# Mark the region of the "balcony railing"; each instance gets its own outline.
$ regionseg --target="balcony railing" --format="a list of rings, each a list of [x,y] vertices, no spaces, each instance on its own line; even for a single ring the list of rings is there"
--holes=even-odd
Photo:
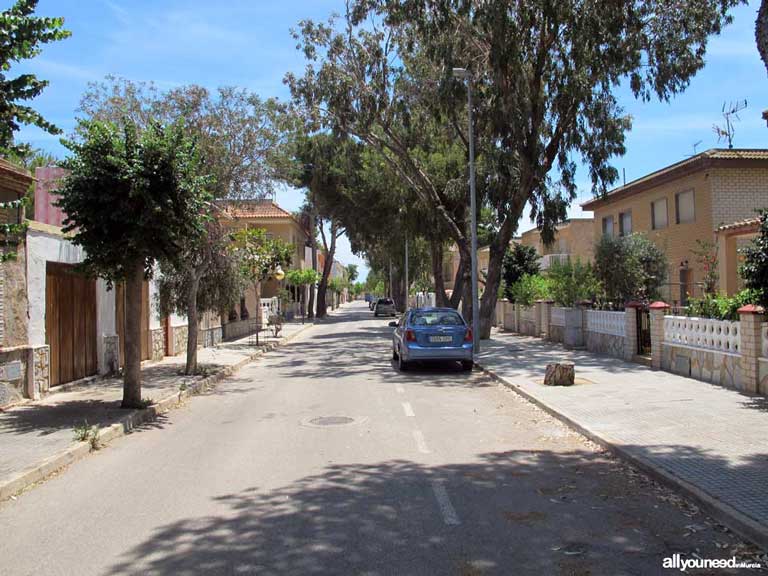
[[[570,258],[570,254],[549,254],[541,257],[539,262],[541,270],[548,270],[554,263],[561,264],[567,264]]]

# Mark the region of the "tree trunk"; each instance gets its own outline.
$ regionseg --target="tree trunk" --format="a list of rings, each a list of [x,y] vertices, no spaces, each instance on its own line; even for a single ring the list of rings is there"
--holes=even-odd
[[[467,269],[467,265],[464,260],[460,258],[459,265],[454,280],[454,289],[448,303],[451,308],[458,309],[462,297],[465,284],[465,270]]]
[[[263,323],[263,319],[261,301],[261,282],[259,281],[254,282],[255,301],[255,305],[256,309],[254,313],[256,314],[256,320],[258,328],[262,328]]]
[[[517,218],[508,217],[497,233],[489,248],[489,262],[484,294],[481,299],[480,316],[480,339],[486,339],[490,338],[493,316],[495,312],[499,288],[501,281],[501,275],[504,257],[513,233],[512,221],[517,222],[519,218],[519,213]]]
[[[133,409],[143,407],[141,395],[141,309],[144,275],[144,260],[139,260],[133,266],[129,276],[126,280],[125,293],[125,328],[124,332],[125,338],[124,349],[125,353],[124,366],[124,377],[123,396],[121,407]]]
[[[318,318],[324,318],[327,314],[327,296],[328,284],[332,270],[335,254],[337,235],[337,226],[335,222],[331,222],[330,238],[330,246],[327,244],[325,234],[321,231],[323,235],[324,250],[325,256],[323,267],[322,276],[318,287],[317,300],[317,310],[316,314]]]
[[[463,274],[463,282],[461,294],[461,313],[465,320],[471,325],[472,321],[472,289],[471,272],[472,268],[471,249],[467,241],[462,241],[458,246],[460,257],[460,261],[464,261]]]
[[[758,13],[755,25],[755,37],[758,51],[767,71],[768,71],[768,0],[762,0]]]
[[[431,259],[435,290],[436,305],[439,307],[447,307],[449,300],[445,288],[445,280],[443,274],[444,255],[443,248],[443,243],[433,238],[430,242]]]
[[[310,233],[312,269],[317,272],[318,261],[316,227],[316,217],[314,207],[311,208],[310,215]],[[316,284],[314,281],[310,286],[308,309],[307,317],[312,320],[315,316]]]
[[[197,354],[198,332],[198,321],[197,296],[200,280],[200,275],[196,273],[189,290],[187,307],[188,329],[185,374],[189,375],[197,373]]]

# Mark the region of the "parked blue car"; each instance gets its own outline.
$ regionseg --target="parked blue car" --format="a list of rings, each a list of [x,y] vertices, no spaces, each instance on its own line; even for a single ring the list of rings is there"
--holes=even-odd
[[[406,371],[411,363],[419,361],[459,361],[464,370],[471,370],[473,366],[473,344],[472,331],[458,312],[451,308],[414,308],[402,316],[399,322],[392,322],[388,325],[395,328],[392,339],[393,351],[393,360],[397,361],[398,370]]]

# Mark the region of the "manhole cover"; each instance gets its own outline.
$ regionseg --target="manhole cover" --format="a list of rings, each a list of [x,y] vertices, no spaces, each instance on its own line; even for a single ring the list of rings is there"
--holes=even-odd
[[[302,425],[312,427],[332,427],[347,426],[362,423],[366,418],[357,418],[345,416],[320,416],[306,419],[301,422]]]
[[[314,425],[321,426],[333,426],[349,424],[355,421],[353,418],[342,416],[325,416],[323,417],[318,417],[310,420],[309,423]]]

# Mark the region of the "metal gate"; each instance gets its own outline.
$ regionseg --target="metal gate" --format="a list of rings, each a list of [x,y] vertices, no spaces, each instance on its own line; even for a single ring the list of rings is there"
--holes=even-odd
[[[50,385],[55,386],[90,376],[97,372],[97,327],[96,304],[96,285],[94,280],[76,272],[73,266],[59,263],[48,262],[46,266],[46,342],[50,348]]]
[[[650,318],[650,312],[647,306],[636,308],[637,318],[637,354],[643,356],[647,356],[651,354],[651,341]]]

